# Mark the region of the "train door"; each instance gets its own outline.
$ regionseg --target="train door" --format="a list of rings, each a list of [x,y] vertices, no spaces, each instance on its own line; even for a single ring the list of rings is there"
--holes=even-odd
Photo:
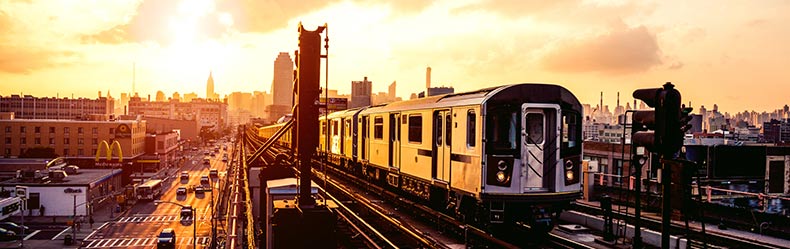
[[[550,136],[546,136],[548,127],[547,120],[550,116],[545,104],[531,104],[527,103],[522,105],[522,116],[521,120],[522,126],[521,130],[522,144],[521,152],[522,156],[521,179],[521,186],[524,192],[533,191],[542,191],[547,189],[544,177],[549,177],[545,174],[551,174],[551,168],[547,171],[545,168],[548,164],[544,164],[544,157],[551,152],[544,149],[551,146],[544,146],[555,141]]]
[[[399,169],[400,167],[401,152],[400,143],[401,126],[400,123],[400,113],[391,113],[389,119],[389,139],[390,137],[389,146],[389,165],[390,167]]]
[[[361,144],[360,142],[361,150],[361,156],[362,160],[367,160],[369,159],[367,141],[368,143],[368,126],[369,116],[363,116],[362,118],[361,131]]]
[[[338,139],[339,145],[339,149],[337,154],[343,155],[345,153],[345,149],[344,144],[346,135],[345,122],[346,119],[342,118],[338,124],[339,134]]]
[[[432,177],[437,180],[449,182],[450,174],[450,158],[451,150],[450,152],[451,136],[451,114],[449,110],[442,110],[440,111],[435,111],[433,117],[433,140],[432,147],[433,151],[432,166]]]

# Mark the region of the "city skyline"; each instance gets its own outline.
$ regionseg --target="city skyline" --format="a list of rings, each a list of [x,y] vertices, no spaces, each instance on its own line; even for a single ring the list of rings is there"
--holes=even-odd
[[[334,1],[312,3],[265,1],[142,1],[87,3],[55,3],[34,1],[3,1],[0,6],[0,94],[4,96],[21,93],[37,96],[58,96],[93,97],[97,91],[131,92],[133,77],[140,96],[160,92],[203,93],[208,72],[213,72],[217,93],[266,91],[271,88],[273,57],[282,51],[294,51],[296,42],[295,24],[302,21],[308,28],[328,23],[330,44],[330,88],[349,94],[351,81],[367,75],[374,83],[372,92],[385,92],[389,82],[398,81],[399,97],[406,98],[424,85],[424,67],[432,66],[435,85],[452,86],[459,92],[518,82],[545,82],[559,84],[569,89],[585,103],[598,103],[601,90],[606,94],[604,105],[615,106],[615,95],[619,90],[622,102],[631,102],[630,92],[635,89],[660,86],[671,80],[694,107],[718,105],[721,111],[733,113],[749,110],[770,112],[785,105],[788,75],[782,67],[790,62],[790,49],[783,45],[790,41],[786,28],[790,3],[781,1],[720,3],[671,1],[639,2],[589,0],[545,2],[497,1],[372,2]],[[698,9],[706,9],[707,15],[697,15]]]

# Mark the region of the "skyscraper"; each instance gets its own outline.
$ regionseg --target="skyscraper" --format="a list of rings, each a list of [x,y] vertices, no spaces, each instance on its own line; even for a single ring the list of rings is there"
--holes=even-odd
[[[266,112],[268,116],[269,121],[274,121],[289,113],[293,104],[293,75],[294,63],[287,52],[280,52],[274,62],[274,68],[272,85],[271,89],[272,97],[272,105],[267,106]]]
[[[292,105],[293,79],[293,62],[287,52],[280,52],[274,62],[274,76],[272,84],[273,101],[273,105],[279,105],[291,107]]]
[[[209,99],[219,99],[216,97],[216,93],[214,91],[214,82],[212,74],[212,72],[210,72],[207,82],[206,98]]]
[[[372,82],[368,80],[365,76],[363,81],[352,81],[351,103],[348,108],[354,108],[359,107],[370,106],[371,104]]]
[[[388,98],[394,100],[396,97],[396,81],[394,81],[389,85],[388,90]]]

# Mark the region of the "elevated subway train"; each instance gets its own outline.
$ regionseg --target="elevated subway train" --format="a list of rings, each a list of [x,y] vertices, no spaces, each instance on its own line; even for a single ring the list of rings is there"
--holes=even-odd
[[[581,196],[582,110],[580,102],[571,92],[560,86],[544,84],[516,84],[483,89],[476,91],[435,96],[368,107],[335,112],[321,118],[319,154],[328,157],[331,164],[346,172],[361,176],[369,181],[420,199],[434,208],[456,216],[470,223],[491,225],[521,222],[549,229],[553,227],[556,216],[571,202]],[[283,125],[282,124],[259,128],[259,135],[267,138]]]

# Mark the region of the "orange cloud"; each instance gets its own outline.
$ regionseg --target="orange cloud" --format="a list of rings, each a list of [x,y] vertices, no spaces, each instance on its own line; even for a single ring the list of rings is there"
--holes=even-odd
[[[137,14],[130,19],[128,23],[118,25],[103,31],[93,34],[84,35],[80,37],[83,43],[99,43],[114,44],[151,41],[163,44],[173,40],[173,31],[170,27],[171,20],[184,13],[179,13],[179,1],[158,1],[148,0],[141,3],[137,9]],[[196,19],[195,27],[200,31],[201,38],[217,38],[227,31],[227,27],[220,23],[219,13],[214,12],[194,18]]]
[[[47,50],[15,47],[0,45],[0,72],[4,72],[16,74],[29,74],[37,70],[68,64],[67,63],[58,62],[61,59],[70,57],[74,55],[72,52],[60,52]]]
[[[10,16],[5,12],[1,10],[0,11],[0,39],[2,39],[6,37],[12,32],[13,26],[12,20]]]
[[[661,51],[654,35],[644,25],[634,28],[621,27],[603,35],[586,39],[561,44],[542,58],[542,65],[549,70],[559,72],[597,72],[615,74],[625,74],[639,72],[648,70],[654,66],[661,65]]]

